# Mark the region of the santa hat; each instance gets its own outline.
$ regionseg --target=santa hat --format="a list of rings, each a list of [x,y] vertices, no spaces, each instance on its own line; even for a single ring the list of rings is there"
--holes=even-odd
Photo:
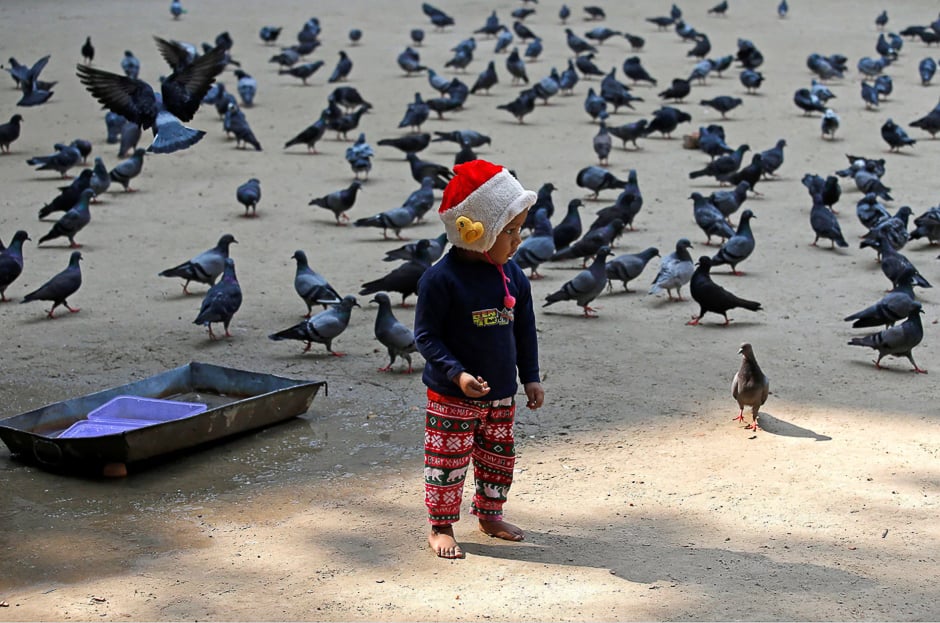
[[[508,223],[536,201],[536,193],[525,189],[504,167],[482,160],[475,160],[454,166],[455,174],[444,190],[439,214],[445,226],[448,239],[454,246],[474,251],[485,252],[489,250]]]

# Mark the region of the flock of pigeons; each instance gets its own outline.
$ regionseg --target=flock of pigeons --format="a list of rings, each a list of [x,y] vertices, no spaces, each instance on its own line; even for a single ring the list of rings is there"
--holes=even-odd
[[[590,142],[599,163],[579,169],[574,181],[595,199],[608,190],[619,191],[613,204],[598,211],[590,223],[581,223],[582,198],[572,199],[555,225],[554,183],[544,182],[526,223],[527,236],[514,259],[537,280],[545,263],[581,260],[583,269],[545,297],[544,306],[573,300],[587,317],[597,315],[591,304],[617,281],[626,289],[660,253],[656,247],[618,256],[612,251],[625,231],[632,230],[644,203],[636,168],[621,177],[606,167],[617,141],[642,160],[641,140],[670,136],[693,118],[682,106],[691,93],[728,72],[736,72],[745,97],[729,93],[696,100],[720,118],[689,131],[682,145],[703,155],[702,165],[688,173],[689,179],[712,178],[718,187],[711,193],[691,192],[692,220],[710,243],[714,237],[722,242],[716,253],[693,258],[690,237],[680,236],[652,279],[649,293],[682,302],[684,285],[700,310],[687,324],[698,325],[708,313],[720,315],[728,325],[730,309],[762,310],[759,302],[740,297],[712,280],[711,268],[727,265],[735,276],[757,248],[752,223],[760,210],[741,207],[784,165],[785,138],[756,151],[748,144],[729,145],[723,122],[732,120],[764,86],[764,55],[753,40],[738,38],[737,50],[723,56],[713,56],[711,39],[674,3],[666,14],[635,21],[630,32],[609,28],[603,6],[584,6],[580,20],[565,3],[552,10],[531,0],[511,11],[508,24],[495,9],[472,30],[429,2],[419,7],[432,28],[443,34],[465,33],[446,59],[421,59],[425,29],[415,28],[395,62],[405,75],[425,74],[434,98],[415,91],[393,136],[374,143],[403,153],[417,188],[395,208],[352,221],[352,226],[380,228],[385,239],[423,221],[452,174],[450,165],[420,156],[432,142],[455,145],[454,164],[470,160],[495,141],[481,129],[423,132],[425,124],[465,114],[468,101],[478,108],[497,84],[512,84],[517,97],[495,106],[523,125],[555,98],[583,94],[583,121],[594,123]],[[36,245],[62,238],[78,249],[77,237],[91,222],[90,205],[117,182],[127,193],[142,170],[145,156],[198,148],[207,131],[188,126],[200,108],[214,108],[237,147],[263,151],[246,115],[260,95],[258,83],[233,56],[234,39],[225,31],[201,48],[168,38],[152,37],[169,71],[157,85],[139,78],[140,63],[129,49],[122,57],[120,74],[97,67],[91,36],[85,40],[75,74],[90,96],[104,106],[107,143],[118,144],[121,162],[109,170],[100,156],[38,211],[41,219],[62,212]],[[891,214],[884,204],[894,199],[882,180],[888,167],[884,158],[850,155],[846,168],[827,174],[807,173],[803,179],[812,205],[809,224],[815,237],[845,248],[837,207],[843,184],[852,184],[862,195],[855,212],[867,231],[860,245],[873,249],[893,290],[871,306],[845,318],[858,328],[886,327],[849,342],[877,350],[876,367],[885,356],[906,357],[919,373],[911,352],[923,339],[922,307],[913,289],[931,285],[900,251],[913,238],[940,243],[940,206],[916,215],[905,205]],[[329,210],[338,225],[345,225],[372,168],[375,151],[359,124],[374,107],[353,84],[357,68],[351,55],[343,50],[326,82],[329,94],[316,120],[284,142],[284,150],[299,146],[316,155],[318,142],[331,133],[344,140],[355,134],[344,155],[353,178],[350,184],[312,199],[309,204]],[[384,259],[401,263],[382,276],[362,283],[359,293],[378,305],[374,335],[389,351],[388,371],[400,356],[412,371],[413,335],[392,313],[391,292],[406,305],[425,269],[445,252],[444,234],[395,247]],[[225,337],[243,299],[229,248],[237,240],[225,233],[213,247],[159,274],[183,280],[184,293],[193,282],[209,286],[194,322],[207,327],[210,339],[218,338],[211,325],[222,323]],[[347,328],[356,296],[342,295],[309,265],[305,251],[297,250],[294,286],[308,310],[303,322],[270,334],[270,339],[321,343],[333,355],[332,342]],[[911,47],[940,42],[940,20],[891,33],[886,11],[876,18],[875,55],[858,59],[862,107],[876,111],[892,98],[892,64]],[[818,113],[821,140],[835,141],[841,125],[831,88],[852,73],[846,55],[811,53],[805,61],[812,78],[792,95],[795,107],[807,117]],[[304,21],[294,42],[269,58],[277,73],[309,84],[326,61],[309,59],[326,35],[318,17]],[[663,90],[640,58],[648,39],[659,41],[673,33],[688,45],[687,63]],[[77,312],[67,301],[81,288],[81,251],[73,250],[67,267],[21,301],[50,301],[49,319],[60,305]],[[6,69],[23,95],[16,104],[27,109],[40,107],[54,96],[55,84],[40,79],[50,55],[28,66],[10,58]],[[87,162],[93,143],[81,139],[55,145],[54,153],[27,158],[28,165],[64,176]],[[30,235],[19,229],[0,250],[0,296],[2,300],[24,269],[23,248]],[[750,371],[737,374],[734,393],[741,406],[757,409],[767,397],[766,387],[739,387],[739,378],[764,379],[749,344],[740,350]],[[528,74],[549,44],[554,29],[564,32],[567,66],[537,79]],[[236,198],[249,218],[258,215],[262,174],[237,187]],[[890,118],[881,125],[881,137],[891,152],[915,146],[916,140]],[[610,67],[610,39],[624,39],[631,50],[620,66],[629,84],[597,66],[602,57]],[[20,135],[23,116],[15,113],[0,129],[0,150],[7,153]],[[940,131],[940,105],[907,125],[934,135]],[[654,89],[661,104],[639,120],[635,111],[645,102],[636,89],[642,82]],[[732,19],[734,7],[724,1],[695,15],[693,20]],[[937,64],[927,56],[918,65],[918,83],[930,85]],[[474,78],[469,69],[482,46],[494,45],[491,58]],[[268,46],[277,46],[283,27],[264,25],[258,35]],[[233,66],[237,95],[227,91],[221,76]],[[630,122],[618,124],[612,120],[622,107],[633,111]],[[178,0],[171,4],[172,19],[180,19],[186,12]],[[789,8],[784,0],[770,19],[786,19]],[[358,44],[364,33],[356,28],[348,32],[350,45]],[[582,36],[575,31],[575,19],[591,26]],[[148,146],[138,146],[147,130],[153,135]],[[839,104],[854,106],[844,93]]]

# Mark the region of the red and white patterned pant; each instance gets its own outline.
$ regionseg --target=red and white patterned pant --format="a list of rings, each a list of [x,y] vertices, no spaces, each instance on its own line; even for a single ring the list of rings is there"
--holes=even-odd
[[[502,509],[512,482],[515,457],[513,430],[515,403],[494,406],[493,401],[480,401],[443,396],[429,389],[425,431],[425,498],[431,525],[448,525],[459,520],[464,481],[472,458],[474,470],[475,491],[470,513],[483,519],[497,521],[502,519]]]

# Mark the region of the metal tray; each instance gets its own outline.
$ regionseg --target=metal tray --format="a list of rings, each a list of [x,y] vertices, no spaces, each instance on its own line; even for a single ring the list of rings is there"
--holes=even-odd
[[[326,381],[299,380],[196,362],[188,364],[135,382],[48,405],[32,411],[0,420],[0,437],[14,455],[35,461],[43,467],[56,470],[70,469],[97,470],[113,464],[126,465],[216,441],[292,418],[306,412],[320,388],[326,389]],[[57,436],[79,420],[85,420],[88,413],[120,395],[207,403],[207,410],[189,417],[113,434],[92,437],[64,438]]]

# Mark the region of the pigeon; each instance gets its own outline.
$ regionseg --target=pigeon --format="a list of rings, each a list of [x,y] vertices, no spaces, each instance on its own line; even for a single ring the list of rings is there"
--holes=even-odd
[[[827,108],[824,113],[821,120],[821,128],[822,138],[835,139],[835,134],[839,127],[840,123],[840,117],[831,109]]]
[[[608,159],[612,146],[612,139],[605,123],[601,121],[598,132],[592,140],[592,144],[594,151],[598,158],[599,164],[603,166],[608,164]]]
[[[418,240],[386,252],[383,261],[407,261],[415,258],[417,250],[418,244],[422,240]],[[421,239],[427,241],[428,245],[426,250],[428,261],[433,264],[441,257],[448,241],[446,233],[442,233],[438,237],[431,239]]]
[[[606,260],[612,253],[609,246],[604,245],[598,249],[593,262],[589,268],[580,272],[573,278],[567,282],[558,290],[546,296],[543,308],[557,302],[567,300],[574,300],[583,310],[584,317],[597,317],[596,310],[589,304],[602,293],[607,283],[606,270]]]
[[[711,259],[712,265],[730,264],[734,276],[744,274],[736,270],[737,264],[748,258],[755,248],[755,241],[750,225],[750,219],[756,218],[751,210],[745,209],[741,215],[737,230],[734,235],[725,242]]]
[[[646,135],[647,120],[641,119],[637,121],[624,124],[620,126],[614,126],[606,129],[609,134],[622,140],[623,145],[623,149],[627,149],[627,141],[632,142],[634,149],[639,149],[637,142],[638,139]]]
[[[861,90],[860,92],[862,100],[865,104],[866,109],[878,108],[880,104],[880,95],[873,85],[865,81],[861,82]]]
[[[346,80],[353,67],[352,61],[344,50],[340,50],[338,53],[340,57],[331,75],[328,79],[330,84]]]
[[[148,150],[157,153],[170,153],[190,147],[202,138],[206,132],[186,127],[182,124],[191,120],[216,77],[223,69],[226,50],[218,46],[185,65],[180,62],[186,52],[180,50],[181,46],[155,37],[159,51],[175,70],[162,82],[160,99],[149,84],[135,77],[123,76],[88,66],[79,65],[76,70],[80,80],[94,97],[106,107],[145,129],[153,129],[154,139]]]
[[[684,111],[679,110],[673,107],[664,106],[655,111],[652,118],[646,128],[644,136],[648,136],[654,132],[658,132],[664,137],[668,138],[671,134],[677,128],[679,123],[690,122],[692,117]]]
[[[355,88],[351,86],[337,86],[329,95],[328,100],[334,102],[338,105],[343,107],[349,110],[364,106],[372,107],[371,103],[365,100],[359,91]]]
[[[574,61],[576,67],[586,79],[590,79],[591,76],[602,76],[606,75],[593,61],[595,54],[593,52],[577,56]]]
[[[876,26],[879,30],[883,29],[886,25],[888,21],[888,15],[886,10],[881,10],[883,11],[876,16],[875,22]]]
[[[421,186],[410,194],[402,204],[403,206],[407,206],[414,212],[416,221],[421,222],[424,216],[434,205],[434,180],[430,177],[424,177],[421,182]]]
[[[423,100],[419,92],[414,93],[414,101],[408,104],[406,111],[398,126],[400,128],[410,127],[415,132],[420,132],[421,126],[428,118],[431,110]]]
[[[310,268],[307,257],[304,251],[298,250],[291,256],[296,262],[296,268],[294,282],[294,289],[307,306],[307,312],[304,318],[311,318],[313,304],[321,304],[325,310],[329,305],[341,302],[341,297],[322,275]]]
[[[624,37],[626,38],[630,45],[632,51],[638,51],[642,50],[645,44],[645,38],[629,33],[624,33]]]
[[[886,100],[893,90],[893,82],[890,76],[886,75],[879,75],[874,82],[874,89],[878,94],[880,102]]]
[[[535,223],[532,234],[522,241],[513,256],[515,262],[523,269],[530,269],[529,280],[541,279],[542,275],[537,272],[539,265],[550,260],[554,254],[556,249],[553,234],[553,229],[545,209],[536,209]]]
[[[291,340],[297,340],[306,342],[303,352],[308,352],[314,342],[324,344],[327,350],[331,355],[339,357],[345,354],[332,350],[332,341],[337,337],[347,328],[351,315],[351,308],[360,306],[353,295],[347,295],[339,302],[332,305],[327,309],[293,326],[269,335],[269,339],[274,341]]]
[[[582,224],[579,209],[584,203],[579,199],[575,198],[569,202],[566,213],[562,220],[553,229],[552,233],[554,245],[556,249],[562,249],[571,245],[582,234]]]
[[[759,430],[758,420],[759,410],[767,400],[769,393],[769,380],[761,369],[754,354],[752,344],[744,342],[738,352],[742,357],[741,364],[732,381],[732,397],[737,401],[739,408],[739,413],[734,421],[744,421],[744,407],[750,407],[752,422],[744,427],[755,432]]]
[[[749,191],[757,195],[762,194],[756,190],[756,186],[764,174],[763,156],[761,153],[757,153],[752,156],[751,163],[744,167],[732,173],[716,176],[717,181],[735,185],[743,181],[748,182],[750,186]]]
[[[303,86],[308,84],[307,80],[321,68],[325,63],[321,60],[316,60],[318,61],[295,65],[286,69],[280,69],[278,72],[279,75],[289,75],[301,79]]]
[[[335,191],[323,196],[312,199],[307,205],[316,205],[327,209],[334,213],[337,226],[346,224],[340,220],[349,222],[349,217],[344,213],[352,208],[356,200],[358,191],[362,188],[362,182],[356,179],[346,188]]]
[[[260,39],[266,44],[272,44],[276,42],[283,28],[282,27],[268,26],[262,26],[259,32]]]
[[[520,92],[516,98],[509,103],[498,105],[497,109],[505,110],[511,113],[517,120],[520,124],[524,123],[524,117],[534,111],[536,98],[538,97],[534,89],[527,89]]]
[[[908,230],[908,222],[912,212],[911,206],[901,206],[894,215],[879,221],[864,235],[859,248],[870,247],[875,240],[883,239],[895,249],[899,250],[904,247],[910,238]]]
[[[919,373],[926,373],[927,371],[919,367],[913,359],[912,350],[923,340],[923,327],[920,314],[924,312],[920,303],[915,303],[914,308],[908,315],[906,320],[900,324],[866,336],[852,338],[847,344],[873,348],[879,352],[878,358],[874,362],[876,368],[881,369],[880,362],[884,356],[889,355],[895,357],[906,357],[913,366],[913,371]]]
[[[585,33],[585,36],[589,39],[596,41],[600,44],[602,44],[608,39],[615,36],[622,36],[622,32],[614,30],[604,26],[598,26]]]
[[[618,218],[614,219],[605,225],[589,231],[581,238],[566,247],[558,249],[549,261],[560,261],[578,258],[583,258],[582,266],[586,267],[588,259],[596,255],[599,248],[603,246],[611,246],[614,240],[622,234],[624,227],[623,221]]]
[[[377,144],[381,146],[387,146],[396,148],[407,155],[409,153],[418,153],[426,148],[431,141],[431,135],[428,133],[412,133],[396,138],[388,138],[379,140]]]
[[[219,239],[217,245],[174,267],[161,271],[157,276],[168,277],[176,277],[186,280],[183,284],[183,295],[189,295],[188,284],[193,281],[211,286],[215,284],[217,277],[223,273],[225,265],[225,260],[229,258],[230,245],[238,241],[230,234],[224,234]]]
[[[636,254],[625,254],[615,257],[607,262],[605,270],[608,282],[608,292],[612,290],[612,283],[615,279],[621,281],[625,292],[632,292],[628,287],[628,282],[639,276],[653,257],[659,257],[659,250],[655,247],[650,247]]]
[[[908,258],[896,250],[882,237],[871,245],[881,253],[880,266],[883,274],[887,277],[894,287],[909,280],[918,287],[928,288],[933,287],[920,273]]]
[[[708,163],[704,168],[690,172],[688,177],[692,179],[705,176],[711,176],[716,178],[733,173],[740,168],[743,155],[751,148],[746,144],[742,144],[731,153],[717,158]]]
[[[689,283],[695,269],[693,261],[688,249],[692,248],[691,242],[685,238],[680,238],[676,244],[675,251],[662,259],[659,270],[647,294],[658,294],[666,289],[669,300],[683,301],[681,293],[681,288],[684,284]],[[676,299],[672,295],[672,290],[676,290]]]
[[[916,229],[910,232],[910,239],[914,239],[927,238],[930,244],[935,244],[940,242],[940,206],[933,206],[913,220]]]
[[[73,140],[70,144],[57,143],[54,145],[55,153],[49,155],[32,157],[25,161],[31,166],[35,166],[37,171],[50,170],[59,172],[62,178],[67,178],[67,171],[78,164],[82,159],[81,153]]]
[[[23,244],[26,240],[30,240],[26,231],[18,229],[15,233],[8,247],[0,249],[0,302],[5,302],[9,300],[5,296],[5,291],[19,276],[22,272],[24,263],[23,260],[22,248]]]
[[[19,138],[23,117],[18,114],[14,114],[8,123],[0,124],[0,152],[5,153],[10,153],[10,145]]]
[[[170,6],[170,12],[174,20],[178,20],[186,11],[182,6],[180,0],[172,0]]]
[[[404,373],[413,373],[411,354],[417,351],[413,331],[396,319],[392,310],[390,299],[386,293],[378,292],[370,302],[378,303],[379,307],[374,326],[374,334],[376,338],[387,350],[390,360],[387,365],[377,370],[381,372],[390,372],[397,357],[401,357],[407,361],[408,366]]]
[[[721,190],[712,192],[708,198],[708,202],[715,206],[722,214],[727,219],[740,208],[747,198],[747,193],[750,188],[749,182],[743,181],[737,184],[733,190]]]
[[[107,135],[106,142],[109,144],[115,144],[119,142],[122,129],[126,123],[130,123],[122,116],[112,111],[108,111],[105,116],[105,120]]]
[[[783,149],[787,144],[784,139],[778,139],[774,146],[761,152],[760,151],[761,159],[760,163],[762,176],[766,178],[772,176],[776,176],[776,172],[784,162],[784,153]]]
[[[374,155],[374,150],[366,141],[365,133],[360,133],[355,143],[346,149],[345,158],[349,164],[357,180],[358,180],[361,173],[367,179],[372,166],[371,160]]]
[[[908,124],[911,127],[916,127],[922,129],[930,134],[932,138],[936,138],[936,134],[940,131],[940,106],[938,106],[922,117]]]
[[[286,149],[294,145],[303,144],[307,146],[308,153],[318,154],[315,145],[321,139],[326,130],[326,123],[324,119],[320,118],[285,143],[284,148]]]
[[[383,239],[388,239],[388,229],[392,229],[397,239],[402,239],[400,234],[402,229],[412,224],[417,216],[414,207],[406,203],[401,206],[387,210],[373,216],[358,219],[353,223],[357,227],[380,227],[383,231]]]
[[[512,84],[517,84],[521,82],[525,84],[529,84],[529,79],[527,75],[525,64],[520,55],[517,47],[514,47],[506,59],[506,68],[512,77]]]
[[[131,188],[130,184],[131,180],[139,175],[142,170],[144,155],[147,151],[142,148],[137,148],[131,157],[119,163],[112,168],[109,174],[112,181],[121,184],[126,192],[134,192],[136,189]]]
[[[936,61],[930,57],[926,57],[921,60],[918,66],[918,72],[923,86],[928,86],[936,73],[937,67]]]
[[[62,271],[55,275],[36,290],[24,296],[21,303],[26,303],[37,300],[52,301],[52,306],[47,312],[47,317],[53,320],[55,308],[63,304],[69,312],[75,313],[81,310],[77,307],[73,308],[68,304],[67,299],[79,289],[82,283],[82,276],[79,263],[82,259],[82,254],[78,251],[73,251],[70,256],[68,266]]]
[[[794,93],[793,100],[796,106],[803,110],[804,115],[808,115],[814,112],[824,113],[826,109],[825,103],[821,101],[819,97],[815,95],[807,88],[800,88]]]
[[[409,35],[411,40],[416,46],[420,46],[424,40],[425,34],[424,30],[420,28],[414,28],[410,30]]]
[[[693,192],[689,197],[693,202],[693,216],[696,223],[707,236],[706,245],[710,245],[712,236],[717,236],[723,239],[730,239],[736,234],[718,208],[709,202],[708,198],[697,192]]]
[[[815,193],[812,196],[813,203],[810,214],[810,224],[816,236],[811,246],[817,246],[818,239],[823,238],[830,239],[832,249],[837,245],[840,247],[848,247],[848,243],[844,239],[838,220],[831,210],[823,202],[821,194]]]
[[[729,7],[727,0],[722,0],[722,1],[710,8],[707,12],[709,14],[713,14],[721,16],[725,16],[726,13]]]
[[[524,57],[532,61],[536,60],[541,54],[544,48],[540,37],[536,37],[528,44],[524,53]]]
[[[89,182],[89,186],[95,193],[95,197],[101,197],[109,189],[111,182],[110,173],[101,157],[96,157],[95,162]]]
[[[777,13],[779,18],[784,19],[788,14],[789,8],[787,0],[781,0],[777,6]]]
[[[430,243],[426,238],[417,242],[415,249],[414,257],[396,268],[381,278],[362,284],[360,295],[374,294],[381,291],[392,292],[399,292],[402,296],[401,307],[407,307],[406,300],[408,296],[416,293],[420,278],[430,265],[430,260],[428,249]]]
[[[591,20],[602,20],[606,18],[605,10],[599,6],[593,5],[583,6],[584,11],[589,15],[586,19]]]
[[[473,54],[472,49],[465,47],[460,47],[455,52],[453,57],[444,64],[444,67],[452,67],[456,70],[466,71],[466,67],[473,61]]]
[[[431,142],[450,141],[459,144],[465,143],[474,148],[482,147],[491,143],[490,137],[474,130],[457,130],[447,132],[435,131],[435,137]]]
[[[691,81],[680,78],[676,78],[671,81],[670,86],[664,90],[658,93],[658,95],[661,99],[668,100],[673,100],[677,102],[681,101],[691,93]]]
[[[256,178],[251,178],[236,189],[236,198],[238,202],[244,206],[245,211],[243,217],[257,217],[256,208],[261,198],[261,189],[259,180]]]
[[[574,87],[580,79],[578,74],[575,69],[573,61],[569,59],[566,69],[559,75],[559,87],[563,94],[571,95]]]
[[[580,55],[586,53],[596,53],[598,49],[584,39],[575,34],[571,28],[565,28],[566,38],[566,43],[575,55]]]
[[[913,282],[910,277],[898,283],[894,288],[877,302],[870,306],[847,316],[843,320],[847,322],[853,321],[852,328],[869,328],[883,325],[889,327],[906,318],[916,309],[917,304],[914,297]]]
[[[234,260],[229,257],[224,259],[224,267],[220,281],[209,288],[201,304],[200,310],[193,323],[197,325],[203,325],[207,327],[210,340],[217,339],[212,330],[212,323],[222,323],[225,337],[230,338],[229,326],[234,315],[240,307],[242,302],[242,292],[236,276]]]
[[[633,221],[644,203],[636,184],[628,181],[628,185],[618,196],[614,204],[597,211],[597,218],[588,226],[589,231],[602,227],[617,219],[632,231],[634,230]]]
[[[593,88],[589,88],[583,105],[585,112],[590,116],[592,120],[597,120],[600,116],[603,120],[607,115],[606,107],[607,103],[605,99],[597,94]]]
[[[596,166],[589,166],[579,170],[576,176],[576,184],[580,187],[593,191],[592,198],[597,198],[600,191],[613,188],[624,188],[627,182],[618,178],[612,173],[606,169]]]
[[[494,61],[489,61],[486,68],[480,73],[470,90],[470,93],[475,94],[480,91],[484,91],[488,94],[491,87],[492,87],[498,83],[498,74],[496,73]]]
[[[237,79],[237,90],[243,106],[247,108],[252,107],[257,93],[257,80],[241,69],[237,69],[234,73]]]
[[[55,82],[48,83],[39,80],[39,75],[48,62],[50,56],[46,55],[38,60],[32,67],[26,69],[19,75],[18,84],[23,94],[21,98],[17,102],[18,106],[28,107],[41,105],[50,99],[54,92],[51,89]],[[11,66],[14,59],[11,58]],[[14,71],[11,69],[11,76]],[[16,75],[13,79],[17,80]]]
[[[889,146],[891,151],[900,151],[901,147],[914,145],[917,141],[909,137],[906,132],[889,118],[881,127],[881,135],[884,140]]]
[[[686,56],[703,59],[711,52],[712,47],[709,38],[703,33],[702,33],[692,39],[696,42],[692,49],[687,52]]]
[[[77,203],[65,213],[53,226],[48,233],[38,240],[37,247],[46,241],[61,237],[67,237],[71,248],[78,248],[82,246],[75,242],[74,238],[90,221],[89,203],[95,192],[90,187],[82,190]]]
[[[427,70],[429,71],[429,77],[435,76],[434,70],[429,70],[429,68],[421,64],[420,55],[414,48],[408,46],[396,57],[396,61],[400,68],[409,76],[416,73]]]
[[[407,157],[413,179],[419,183],[423,183],[424,177],[431,177],[434,182],[434,189],[443,190],[446,186],[453,174],[450,168],[430,161],[421,159],[415,153],[409,153]]]
[[[81,52],[83,60],[86,64],[90,64],[93,62],[95,54],[95,49],[90,36],[87,36],[85,42],[81,48]]]
[[[625,75],[632,80],[635,84],[639,82],[647,82],[655,87],[657,80],[651,76],[643,66],[641,60],[638,56],[630,56],[624,61],[622,68]]]
[[[710,275],[711,259],[707,256],[702,256],[691,278],[690,289],[692,297],[699,305],[700,309],[699,314],[685,324],[690,325],[698,325],[705,313],[710,312],[722,315],[725,319],[724,325],[728,325],[731,321],[726,314],[730,309],[741,307],[755,312],[762,309],[761,303],[741,298],[735,295],[713,282]]]
[[[60,194],[47,204],[40,208],[38,216],[40,221],[53,212],[59,211],[66,212],[77,203],[83,189],[91,188],[91,180],[94,174],[93,169],[84,169],[72,182],[70,185],[59,188]]]
[[[763,74],[751,69],[743,69],[739,75],[739,79],[741,83],[745,88],[748,94],[754,94],[761,86],[764,79]]]
[[[873,193],[867,193],[862,199],[857,202],[856,209],[856,214],[861,224],[869,230],[873,229],[883,220],[889,219],[891,215],[884,206],[878,200],[877,196]]]
[[[496,36],[503,26],[500,23],[496,12],[494,9],[486,19],[483,26],[473,31],[476,34],[484,34],[490,36]]]
[[[429,17],[433,25],[442,30],[447,26],[455,25],[455,21],[453,18],[443,11],[426,2],[422,3],[422,10],[425,15]]]
[[[716,124],[712,124],[704,127],[699,127],[698,134],[698,149],[709,155],[712,160],[720,156],[734,152],[734,149],[729,146],[725,140],[725,132],[723,126]]]
[[[228,106],[223,123],[223,127],[227,133],[231,133],[236,139],[236,149],[242,149],[249,145],[253,146],[256,151],[262,151],[262,147],[250,126],[245,115],[234,101],[230,101]]]
[[[348,35],[350,42],[354,45],[358,44],[362,38],[363,34],[362,29],[354,28],[349,31]]]

